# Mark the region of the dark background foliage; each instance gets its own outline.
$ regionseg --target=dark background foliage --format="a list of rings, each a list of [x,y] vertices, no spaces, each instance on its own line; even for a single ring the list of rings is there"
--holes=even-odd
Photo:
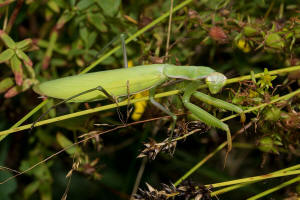
[[[38,95],[33,92],[32,86],[43,81],[77,74],[102,55],[121,43],[119,39],[103,50],[107,44],[124,33],[128,37],[170,10],[170,1],[162,0],[151,1],[109,0],[44,0],[1,0],[0,5],[1,28],[0,81],[0,130],[8,129],[41,102]],[[299,1],[289,0],[284,1],[258,0],[249,1],[221,0],[202,0],[192,2],[172,15],[169,56],[165,58],[168,24],[168,20],[164,20],[138,37],[126,46],[128,58],[135,65],[166,62],[178,65],[209,66],[231,78],[249,74],[252,70],[256,73],[264,72],[264,68],[271,70],[298,65],[300,52],[299,41],[300,36]],[[170,119],[163,119],[131,126],[93,138],[50,159],[24,174],[0,186],[0,199],[60,199],[66,191],[68,199],[129,199],[138,172],[143,161],[137,157],[144,148],[143,143],[153,138],[157,141],[163,141],[167,136]],[[281,103],[247,114],[247,120],[244,125],[237,118],[227,122],[234,133],[250,123],[249,127],[234,141],[234,148],[230,153],[224,169],[223,167],[226,150],[221,151],[189,178],[199,184],[206,184],[263,174],[288,167],[299,163],[299,147],[300,110],[299,95],[287,102]],[[19,171],[23,171],[72,143],[81,140],[77,137],[94,130],[101,131],[112,127],[95,126],[94,123],[115,125],[120,123],[119,115],[114,109],[82,117],[62,121],[36,128],[30,133],[26,131],[11,134],[0,142],[0,165]],[[205,133],[191,135],[183,141],[178,142],[174,155],[170,156],[168,152],[159,154],[154,161],[147,161],[140,186],[146,189],[145,182],[159,189],[161,183],[173,183],[226,139],[224,132],[216,129],[210,129]],[[250,81],[227,85],[217,97],[234,103],[246,109],[263,103],[296,90],[299,86],[299,72],[271,77],[266,72],[265,77],[255,83]],[[288,178],[280,178],[257,183],[220,197],[226,199],[243,199],[284,182]],[[110,103],[108,100],[86,104],[64,104],[49,113],[49,117],[60,115]],[[120,68],[123,64],[123,53],[119,50],[96,66],[92,71],[97,71]],[[295,184],[271,195],[273,199],[292,198],[299,197],[299,185]],[[148,103],[141,120],[165,115]],[[184,112],[176,98],[164,98],[165,104],[175,113]],[[198,102],[198,105],[222,118],[231,114],[219,110]],[[3,169],[0,173],[1,181],[17,173]],[[180,117],[179,123],[186,123],[188,118],[184,115]],[[26,121],[29,123],[38,118],[38,113]],[[42,111],[54,104],[52,99]],[[120,112],[126,115],[126,108],[120,108]],[[175,6],[183,1],[174,1]]]

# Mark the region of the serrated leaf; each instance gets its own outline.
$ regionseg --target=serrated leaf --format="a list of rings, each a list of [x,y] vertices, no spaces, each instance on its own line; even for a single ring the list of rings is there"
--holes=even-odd
[[[10,59],[11,67],[11,68],[15,76],[15,80],[17,84],[18,85],[22,85],[23,79],[23,73],[22,64],[19,58],[15,55]]]
[[[10,49],[7,49],[1,53],[0,56],[0,63],[2,63],[10,59],[11,59],[11,57],[15,54],[14,50]]]
[[[16,44],[10,36],[6,34],[3,30],[0,30],[0,37],[7,47],[13,49],[16,47]]]
[[[14,85],[13,79],[9,77],[7,78],[6,78],[0,81],[0,93],[3,93],[4,92]]]
[[[95,0],[97,4],[101,7],[105,15],[107,15],[111,17],[113,17],[118,11],[121,1],[122,0]]]
[[[22,49],[23,50],[29,48],[29,45],[33,44],[32,43],[32,39],[28,38],[26,39],[25,39],[21,41],[16,43],[16,48],[18,49]]]

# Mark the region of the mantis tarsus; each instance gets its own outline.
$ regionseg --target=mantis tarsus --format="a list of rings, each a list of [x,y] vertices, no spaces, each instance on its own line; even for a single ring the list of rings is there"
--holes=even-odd
[[[145,65],[128,68],[117,69],[72,76],[49,81],[39,84],[34,87],[34,91],[42,95],[60,99],[64,99],[69,102],[84,102],[122,97],[137,93],[145,90],[149,90],[149,99],[152,104],[164,112],[172,117],[173,121],[171,129],[173,134],[177,118],[176,115],[157,102],[154,98],[156,89],[163,83],[170,79],[183,79],[185,86],[183,90],[182,100],[183,104],[195,117],[208,125],[227,131],[228,151],[232,149],[231,134],[228,125],[204,110],[190,102],[191,95],[201,101],[220,108],[236,112],[240,114],[243,121],[245,116],[241,108],[225,101],[211,97],[197,90],[204,80],[212,94],[218,93],[225,84],[226,80],[225,76],[209,67],[199,66],[178,66],[170,64],[153,64],[151,65]],[[130,90],[130,94],[128,94],[128,87]]]

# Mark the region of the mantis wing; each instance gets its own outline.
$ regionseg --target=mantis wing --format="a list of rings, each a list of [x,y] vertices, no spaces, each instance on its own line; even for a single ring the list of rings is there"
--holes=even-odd
[[[122,96],[126,96],[128,91],[132,94],[137,93],[144,90],[147,90],[160,84],[167,80],[167,77],[162,73],[164,65],[158,64],[153,65],[148,65],[132,67],[132,68],[110,70],[79,75],[67,77],[45,82],[37,85],[33,88],[36,93],[43,95],[60,99],[65,99],[87,90],[100,86],[102,87],[113,96],[118,97]],[[99,100],[108,98],[102,92],[98,91],[93,91],[70,100],[70,102],[83,102]]]

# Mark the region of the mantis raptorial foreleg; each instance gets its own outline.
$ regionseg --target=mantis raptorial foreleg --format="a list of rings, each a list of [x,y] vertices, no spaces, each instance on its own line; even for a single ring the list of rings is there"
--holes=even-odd
[[[228,144],[228,152],[230,151],[232,147],[231,134],[228,125],[221,121],[217,118],[212,115],[201,108],[191,103],[190,100],[191,96],[194,94],[198,87],[200,83],[199,81],[192,81],[194,82],[190,82],[185,89],[185,90],[184,94],[182,98],[184,106],[195,116],[200,120],[204,122],[204,123],[213,127],[219,128],[225,131],[226,131]]]
[[[236,113],[240,114],[242,124],[243,123],[244,123],[246,119],[246,117],[242,109],[239,107],[233,104],[227,102],[220,99],[215,98],[211,96],[205,94],[201,92],[196,91],[191,95],[193,96],[199,100],[210,105],[230,111],[236,112]]]

